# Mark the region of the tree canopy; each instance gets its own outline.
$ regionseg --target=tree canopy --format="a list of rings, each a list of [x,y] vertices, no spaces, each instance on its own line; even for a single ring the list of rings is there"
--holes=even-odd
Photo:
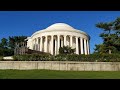
[[[97,27],[103,30],[103,33],[100,34],[100,36],[103,40],[103,43],[98,45],[95,45],[96,48],[94,50],[96,51],[93,53],[107,53],[111,54],[112,53],[116,53],[120,52],[120,17],[117,17],[114,21],[110,22],[101,22],[96,24],[96,28]]]
[[[10,35],[8,39],[4,38],[1,39],[0,44],[0,56],[9,56],[14,55],[14,53],[15,43],[24,42],[26,41],[24,40],[28,37],[26,36],[13,36],[11,37]]]

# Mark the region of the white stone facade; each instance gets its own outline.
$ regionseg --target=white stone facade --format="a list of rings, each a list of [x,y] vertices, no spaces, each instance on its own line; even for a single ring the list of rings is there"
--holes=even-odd
[[[90,50],[89,43],[90,38],[89,35],[84,32],[80,30],[75,29],[67,24],[63,23],[57,23],[55,24],[54,24],[45,29],[41,30],[40,30],[36,32],[30,37],[26,38],[28,39],[27,43],[27,47],[30,49],[40,51],[51,53],[52,55],[56,55],[59,54],[59,48],[65,46],[69,46],[73,48],[77,48],[76,49],[75,53],[78,54],[83,54],[87,55],[90,54]]]

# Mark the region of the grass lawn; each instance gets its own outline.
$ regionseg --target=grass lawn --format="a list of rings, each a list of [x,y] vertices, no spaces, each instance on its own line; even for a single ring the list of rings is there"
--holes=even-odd
[[[57,71],[53,70],[55,71],[47,70],[0,70],[0,79],[120,79],[120,72],[118,71]]]

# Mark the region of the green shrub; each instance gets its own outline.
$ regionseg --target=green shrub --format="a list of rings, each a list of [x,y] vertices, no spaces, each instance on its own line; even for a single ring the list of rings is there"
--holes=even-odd
[[[73,54],[75,51],[75,47],[73,50],[71,47],[67,46],[64,46],[59,48],[59,53],[62,54]]]
[[[14,60],[19,61],[80,61],[84,62],[82,61],[87,62],[87,61],[90,62],[120,62],[120,54],[94,54],[86,55],[82,54],[84,55],[70,54],[65,55],[67,54],[60,54],[55,56],[47,54],[27,54],[25,55],[17,55],[13,56]]]
[[[3,56],[0,56],[0,61],[4,60],[3,59]]]
[[[13,57],[15,61],[46,61],[51,60],[50,56],[52,55],[46,54],[27,54],[25,55],[14,55]]]

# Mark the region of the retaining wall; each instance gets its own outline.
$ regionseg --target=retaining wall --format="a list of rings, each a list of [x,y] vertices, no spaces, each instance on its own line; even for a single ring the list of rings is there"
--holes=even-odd
[[[120,62],[81,62],[65,61],[0,61],[0,69],[16,69],[23,70],[38,69],[42,69],[57,70],[65,70],[80,71],[120,71]]]

